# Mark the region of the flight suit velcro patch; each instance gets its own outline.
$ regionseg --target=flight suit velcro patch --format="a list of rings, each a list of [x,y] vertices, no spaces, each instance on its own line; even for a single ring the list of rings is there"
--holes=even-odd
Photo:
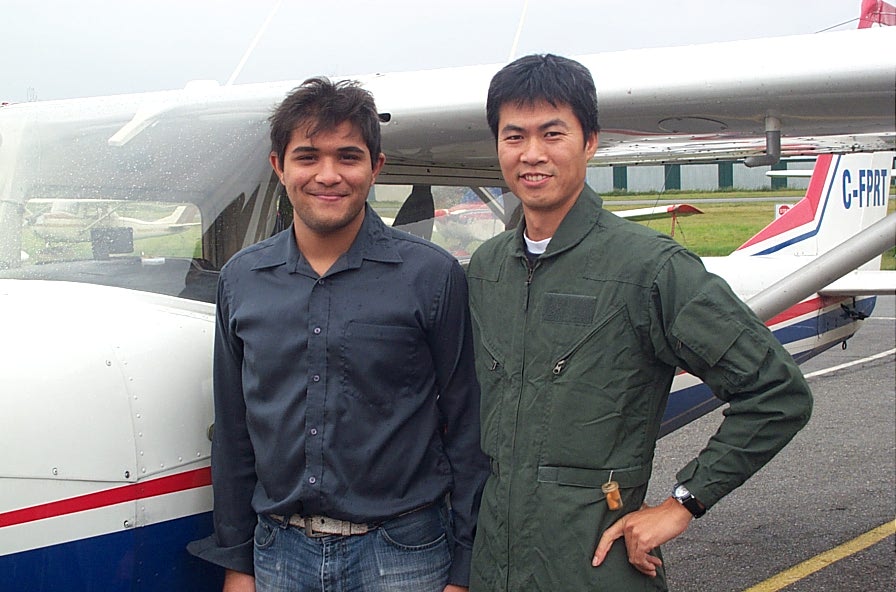
[[[591,323],[594,317],[597,303],[597,299],[591,296],[567,294],[548,293],[544,295],[542,317],[544,321],[571,324],[586,325]]]

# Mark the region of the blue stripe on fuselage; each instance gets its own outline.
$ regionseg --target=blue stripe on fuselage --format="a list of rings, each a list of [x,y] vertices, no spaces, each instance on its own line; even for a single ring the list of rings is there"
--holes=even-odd
[[[806,339],[818,337],[826,332],[839,328],[854,322],[853,318],[842,308],[838,307],[821,314],[814,314],[805,319],[780,327],[772,332],[783,345]],[[876,302],[876,297],[856,300],[855,311],[870,316]]]
[[[128,592],[221,591],[224,570],[190,555],[185,548],[187,542],[209,535],[212,531],[211,512],[139,528],[135,528],[110,534],[32,550],[0,557],[0,592]]]

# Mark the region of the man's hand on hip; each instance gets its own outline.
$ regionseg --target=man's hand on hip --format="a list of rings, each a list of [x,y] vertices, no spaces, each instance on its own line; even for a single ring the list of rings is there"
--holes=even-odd
[[[639,510],[626,515],[609,527],[603,534],[593,556],[592,565],[596,567],[601,565],[615,540],[624,537],[629,562],[637,569],[646,575],[653,577],[657,576],[657,568],[663,563],[660,559],[649,554],[649,552],[684,532],[693,518],[692,514],[676,500],[670,497],[661,504],[654,507],[644,506]]]

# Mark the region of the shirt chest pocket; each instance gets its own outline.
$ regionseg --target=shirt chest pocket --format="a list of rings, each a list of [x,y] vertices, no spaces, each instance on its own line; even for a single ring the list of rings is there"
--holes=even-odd
[[[414,327],[353,322],[348,325],[340,351],[340,358],[342,390],[349,396],[367,404],[388,407],[398,399],[420,392],[425,392],[421,379],[433,376],[432,363],[421,331]]]

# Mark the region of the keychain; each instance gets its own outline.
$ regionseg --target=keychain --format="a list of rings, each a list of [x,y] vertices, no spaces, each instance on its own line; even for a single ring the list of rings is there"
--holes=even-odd
[[[615,511],[621,509],[623,505],[618,483],[612,480],[613,470],[612,469],[607,482],[601,486],[602,491],[605,495],[608,506],[611,511]]]

